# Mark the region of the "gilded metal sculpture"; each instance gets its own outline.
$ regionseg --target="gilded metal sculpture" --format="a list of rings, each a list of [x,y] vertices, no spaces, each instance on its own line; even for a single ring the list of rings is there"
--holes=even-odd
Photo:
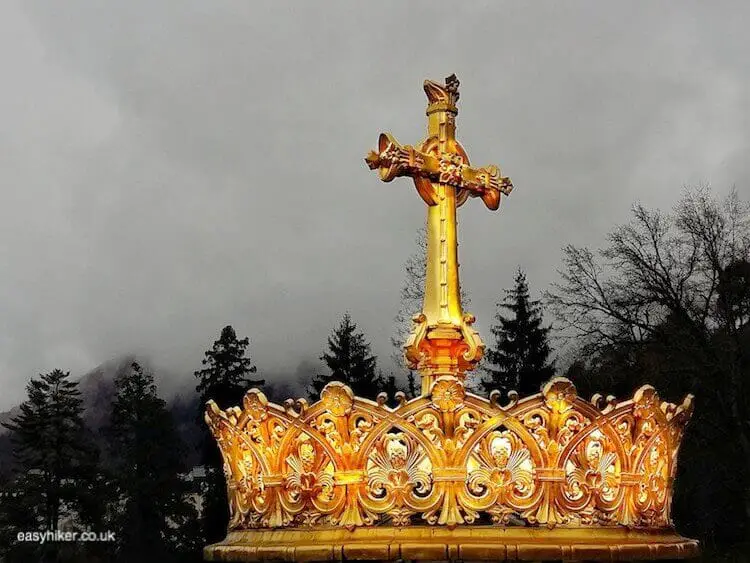
[[[499,405],[499,391],[485,399],[465,391],[464,375],[480,361],[485,346],[472,326],[475,317],[462,311],[458,277],[456,209],[470,197],[479,197],[491,211],[499,207],[501,195],[510,193],[513,184],[494,166],[473,169],[455,135],[459,81],[452,75],[442,85],[426,80],[428,137],[418,148],[400,145],[388,134],[380,134],[378,146],[365,160],[387,182],[398,176],[410,176],[428,208],[427,265],[424,306],[405,345],[406,359],[422,376],[421,396],[409,400],[400,392],[392,409],[383,393],[374,401],[354,396],[346,384],[329,383],[312,406],[302,399],[272,405],[257,388],[246,392],[242,407],[221,410],[210,401],[205,416],[223,455],[231,515],[227,539],[204,549],[207,561],[314,560],[504,560],[583,559],[620,560],[692,557],[698,553],[698,542],[677,536],[670,520],[671,497],[678,447],[694,406],[690,395],[679,405],[661,402],[652,386],[641,387],[630,401],[619,402],[613,397],[582,400],[569,380],[555,377],[537,394],[521,400],[512,392],[508,404]]]

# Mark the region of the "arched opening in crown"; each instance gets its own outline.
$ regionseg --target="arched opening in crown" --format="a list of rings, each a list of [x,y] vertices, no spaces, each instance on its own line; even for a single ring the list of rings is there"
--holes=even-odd
[[[388,522],[396,526],[408,525],[417,520],[420,513],[433,508],[435,502],[432,497],[434,492],[433,463],[426,448],[413,434],[413,430],[394,427],[380,434],[364,457],[365,487],[362,502],[367,510],[382,515],[381,522]]]
[[[285,511],[292,516],[292,523],[306,527],[326,519],[335,509],[340,492],[335,485],[335,477],[336,469],[332,460],[319,441],[314,439],[307,432],[300,432],[294,438],[293,444],[282,466],[283,481],[280,498],[281,504]]]
[[[482,433],[469,450],[465,461],[466,475],[465,485],[459,499],[466,508],[479,514],[495,524],[506,525],[525,525],[529,511],[533,509],[537,500],[538,485],[535,479],[539,460],[535,461],[529,447],[517,433],[503,424]]]

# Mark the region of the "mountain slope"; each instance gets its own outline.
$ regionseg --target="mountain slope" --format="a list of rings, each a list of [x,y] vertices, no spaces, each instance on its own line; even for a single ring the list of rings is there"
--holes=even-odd
[[[154,370],[157,387],[173,417],[180,437],[184,445],[185,466],[189,468],[199,463],[198,447],[201,439],[202,423],[200,400],[195,390],[196,381],[193,374],[177,374],[151,368],[149,359],[132,354],[128,354],[107,361],[80,377],[79,382],[84,411],[83,417],[106,461],[107,455],[107,445],[103,430],[108,424],[115,391],[115,379],[128,371],[133,361],[137,361],[145,368]],[[263,390],[271,401],[281,403],[284,399],[302,396],[301,383],[311,378],[316,366],[312,363],[303,361],[298,368],[294,379],[282,374],[265,373],[261,376],[266,380]],[[13,469],[12,446],[8,430],[0,426],[0,478]],[[0,424],[8,422],[20,413],[20,408],[16,406],[0,414]],[[220,405],[225,408],[231,405]],[[165,394],[161,389],[167,389]]]

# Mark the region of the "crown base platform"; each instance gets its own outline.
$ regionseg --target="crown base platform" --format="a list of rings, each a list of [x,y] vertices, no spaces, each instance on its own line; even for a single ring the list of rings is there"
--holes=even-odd
[[[380,526],[369,528],[356,528],[350,531],[340,527],[249,530],[232,531],[222,542],[204,547],[204,558],[208,561],[346,561],[354,560],[387,561],[540,561],[547,560],[570,561],[624,561],[692,558],[699,554],[698,541],[678,536],[673,529],[630,529],[623,527],[609,529],[516,527],[476,526],[453,528],[422,526],[399,527]]]

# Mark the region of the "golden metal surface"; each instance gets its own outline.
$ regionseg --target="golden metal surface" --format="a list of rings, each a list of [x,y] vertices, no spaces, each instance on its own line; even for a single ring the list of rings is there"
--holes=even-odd
[[[302,399],[295,406],[270,404],[259,389],[248,390],[242,407],[222,411],[211,401],[205,417],[222,450],[230,493],[231,529],[334,525],[352,528],[383,523],[401,527],[420,522],[449,526],[476,522],[481,516],[503,526],[515,518],[534,525],[588,527],[618,526],[663,528],[670,526],[670,499],[676,456],[683,429],[693,410],[691,395],[680,406],[660,401],[653,387],[644,386],[627,402],[596,405],[579,398],[571,381],[555,377],[541,393],[504,406],[465,391],[460,380],[438,380],[430,396],[419,397],[390,409],[382,397],[376,402],[354,396],[348,387],[336,381],[325,386],[320,400],[309,407]]]
[[[387,183],[399,176],[412,176],[418,193],[427,205],[427,269],[422,313],[414,317],[414,327],[405,344],[407,363],[422,374],[422,394],[427,394],[436,380],[442,376],[462,379],[466,371],[473,369],[482,357],[484,345],[477,332],[471,327],[475,317],[463,312],[460,300],[456,209],[470,197],[480,197],[489,209],[498,210],[501,194],[510,194],[513,187],[509,178],[501,177],[499,167],[472,168],[464,149],[455,137],[455,120],[459,95],[457,78],[452,74],[443,85],[427,80],[423,86],[428,99],[428,136],[418,147],[402,146],[388,133],[380,134],[377,150],[369,153],[365,160],[370,169],[377,169],[381,179]]]
[[[415,526],[404,528],[385,527],[358,529],[351,532],[338,528],[317,529],[311,532],[300,530],[248,530],[231,532],[223,543],[206,549],[205,556],[207,561],[329,561],[362,560],[390,561],[395,560],[458,560],[464,561],[483,560],[500,561],[587,560],[622,561],[688,558],[698,555],[697,541],[680,537],[670,530],[644,531],[619,528],[598,530],[578,529],[499,528],[483,526],[461,527],[454,529]]]
[[[486,399],[465,391],[464,375],[478,363],[484,346],[472,325],[475,317],[462,311],[458,279],[456,209],[470,196],[481,197],[490,209],[497,209],[501,193],[510,193],[511,183],[494,167],[473,169],[454,135],[458,82],[453,75],[442,85],[426,80],[428,137],[418,148],[402,147],[387,134],[380,135],[379,148],[365,160],[386,182],[398,176],[411,176],[422,199],[428,204],[428,252],[424,307],[405,346],[407,357],[422,375],[422,396],[407,401],[402,392],[396,395],[398,406],[390,408],[383,393],[374,401],[354,396],[346,384],[330,382],[311,406],[303,399],[272,405],[257,388],[246,392],[242,406],[222,410],[209,400],[205,416],[223,456],[230,508],[229,534],[223,542],[205,548],[205,558],[215,561],[390,559],[466,560],[477,559],[590,559],[683,558],[697,554],[697,542],[675,535],[670,517],[672,486],[680,440],[693,409],[692,395],[678,405],[661,401],[652,386],[641,387],[631,400],[620,402],[595,396],[590,403],[580,398],[570,380],[555,377],[537,394],[520,400],[512,391],[509,404],[500,406],[496,390]]]

